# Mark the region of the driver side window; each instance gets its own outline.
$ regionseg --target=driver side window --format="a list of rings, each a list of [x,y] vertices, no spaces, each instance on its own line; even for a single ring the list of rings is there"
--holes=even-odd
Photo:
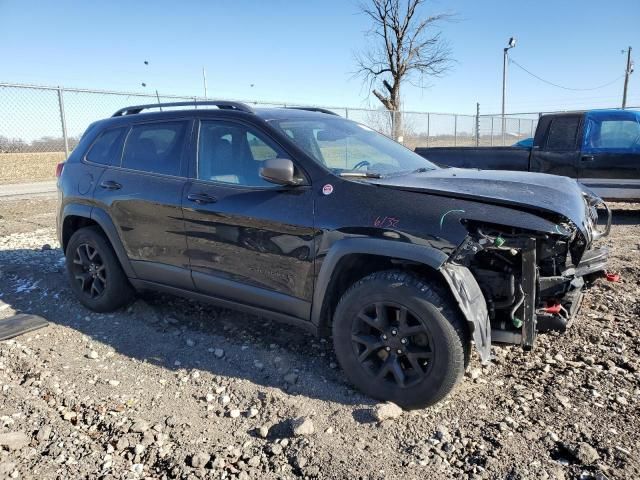
[[[260,134],[249,127],[232,122],[214,120],[210,121],[201,121],[198,142],[198,151],[197,174],[198,179],[207,180],[223,183],[256,187],[270,187],[274,185],[260,177],[260,168],[263,161],[267,159],[283,156],[279,148]]]

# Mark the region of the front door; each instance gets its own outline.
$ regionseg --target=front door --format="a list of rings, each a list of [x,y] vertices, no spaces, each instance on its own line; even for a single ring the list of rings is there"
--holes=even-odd
[[[181,204],[182,195],[186,180],[186,146],[193,121],[181,119],[161,122],[149,122],[133,125],[127,135],[121,160],[106,169],[99,181],[95,191],[95,200],[108,211],[114,223],[137,278],[183,288],[193,288],[187,255]]]
[[[586,125],[579,174],[579,181],[593,190],[604,199],[640,199],[640,116],[635,112],[626,112],[620,111],[612,112],[602,111],[600,112],[587,112],[586,117]]]
[[[208,295],[263,308],[300,318],[308,318],[312,296],[314,248],[313,198],[310,186],[283,187],[267,182],[259,176],[260,163],[267,158],[286,157],[285,152],[265,134],[250,125],[227,120],[202,120],[199,125],[197,166],[194,170],[194,177],[185,190],[182,201],[185,223],[185,228],[193,280],[197,289]]]

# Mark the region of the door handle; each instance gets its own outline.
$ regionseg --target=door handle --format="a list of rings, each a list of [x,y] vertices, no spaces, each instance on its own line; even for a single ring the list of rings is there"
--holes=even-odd
[[[590,162],[594,161],[595,157],[592,155],[584,155],[581,157],[581,161],[584,162]]]
[[[198,204],[207,204],[214,203],[218,200],[216,198],[205,193],[196,193],[194,194],[189,194],[187,197],[188,200],[194,202]]]
[[[109,190],[117,190],[122,188],[122,185],[116,182],[111,180],[106,180],[108,181],[103,181],[100,185],[101,188]]]

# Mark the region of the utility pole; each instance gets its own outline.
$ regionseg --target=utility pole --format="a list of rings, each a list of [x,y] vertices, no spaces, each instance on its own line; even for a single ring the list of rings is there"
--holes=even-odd
[[[631,60],[631,54],[632,48],[630,45],[627,50],[627,62],[626,66],[625,75],[624,87],[622,105],[622,109],[626,109],[627,97],[628,83],[630,74],[633,73],[633,64]]]
[[[508,55],[508,51],[516,46],[516,41],[514,37],[511,37],[508,42],[508,46],[504,48],[503,53],[503,65],[502,88],[502,110],[501,114],[502,126],[502,144],[504,147],[505,141],[505,129],[506,125],[505,116],[505,109],[506,87]]]
[[[207,99],[207,87],[206,72],[204,66],[202,69],[203,80],[204,90],[204,97],[206,101]]]

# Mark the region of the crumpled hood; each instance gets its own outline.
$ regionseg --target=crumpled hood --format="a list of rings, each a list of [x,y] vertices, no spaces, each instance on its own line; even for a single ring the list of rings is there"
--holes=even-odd
[[[584,233],[587,239],[591,237],[591,231],[587,209],[583,194],[594,196],[575,180],[566,177],[537,173],[495,170],[480,170],[449,168],[444,168],[406,175],[394,176],[378,179],[372,179],[371,183],[386,187],[391,187],[452,197],[474,200],[549,214],[560,215],[570,220]]]

